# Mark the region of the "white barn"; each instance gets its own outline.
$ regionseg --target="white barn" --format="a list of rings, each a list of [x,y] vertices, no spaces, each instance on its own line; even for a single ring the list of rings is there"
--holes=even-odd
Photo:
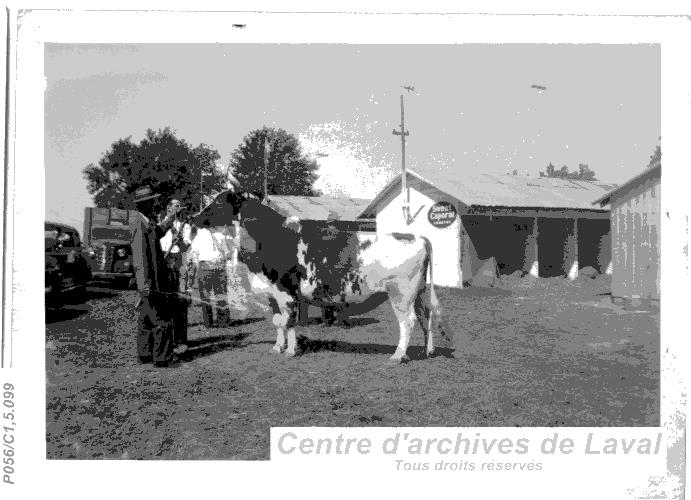
[[[461,287],[471,283],[484,264],[495,260],[499,274],[528,273],[534,276],[576,276],[580,268],[591,266],[602,273],[609,267],[611,258],[609,209],[592,207],[593,200],[605,195],[613,186],[592,182],[555,178],[481,174],[464,174],[452,179],[436,174],[421,175],[408,170],[406,184],[412,222],[408,225],[404,219],[401,177],[397,176],[388,183],[360,214],[362,218],[376,218],[376,233],[409,232],[423,235],[429,239],[433,248],[434,282],[444,286]]]
[[[661,162],[654,165],[594,202],[601,206],[611,206],[613,268],[612,277],[612,297],[660,301],[660,283],[661,213],[660,200],[661,178]]]

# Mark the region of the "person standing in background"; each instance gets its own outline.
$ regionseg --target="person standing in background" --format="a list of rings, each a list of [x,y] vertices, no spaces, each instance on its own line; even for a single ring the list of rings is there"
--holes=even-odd
[[[182,355],[187,349],[188,310],[191,300],[191,283],[187,283],[189,275],[186,254],[191,242],[191,225],[176,217],[160,241],[161,246],[172,283],[177,287],[178,295],[171,297],[172,314],[174,334],[175,352]],[[173,210],[178,214],[183,208],[179,200],[171,199],[167,207],[167,212]]]
[[[227,302],[227,284],[226,267],[230,254],[225,233],[212,228],[207,221],[197,231],[191,245],[191,253],[195,267],[200,297],[202,305],[203,320],[206,327],[223,326],[229,322],[229,314]],[[214,296],[213,303],[211,297],[212,292]]]

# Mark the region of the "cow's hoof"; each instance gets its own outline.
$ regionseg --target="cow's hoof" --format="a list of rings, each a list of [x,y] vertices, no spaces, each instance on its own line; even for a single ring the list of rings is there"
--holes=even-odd
[[[283,352],[284,350],[284,348],[278,345],[274,345],[272,348],[272,351],[279,354]]]
[[[285,356],[288,358],[292,358],[298,355],[297,354],[296,352],[285,351]]]
[[[388,364],[392,365],[396,365],[406,363],[410,361],[410,360],[409,356],[405,355],[399,356],[394,355],[389,358],[388,363]]]
[[[423,356],[427,358],[432,358],[436,356],[437,356],[437,352],[433,349],[431,350],[425,350]]]

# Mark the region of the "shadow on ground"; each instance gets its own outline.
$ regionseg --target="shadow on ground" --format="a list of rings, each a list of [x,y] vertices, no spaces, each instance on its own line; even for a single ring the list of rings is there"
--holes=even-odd
[[[223,328],[236,327],[243,326],[258,322],[265,321],[265,318],[261,318],[248,318],[240,320],[232,320],[227,323],[220,326],[215,326],[212,328]],[[194,322],[188,322],[188,327],[200,326],[204,326],[204,322],[200,321]]]
[[[336,322],[331,322],[322,318],[311,318],[308,320],[303,322],[298,326],[313,326],[334,327],[348,329],[376,324],[379,323],[379,320],[372,318],[349,317]]]
[[[192,339],[187,341],[188,350],[180,358],[186,361],[190,361],[197,358],[211,355],[228,349],[244,347],[248,345],[244,340],[251,335],[251,332],[239,332],[232,334],[218,335],[196,339]],[[261,341],[257,343],[270,343]]]
[[[87,300],[95,300],[112,298],[117,296],[120,294],[116,291],[102,288],[88,288],[87,291]]]
[[[45,314],[45,323],[50,324],[67,321],[70,321],[90,312],[91,310],[90,306],[86,305],[82,305],[80,306],[46,307]]]
[[[396,346],[372,343],[363,343],[359,344],[342,341],[335,341],[311,339],[303,336],[298,337],[298,344],[303,354],[325,351],[339,353],[371,354],[376,355],[391,355],[396,351]],[[408,355],[411,360],[420,360],[427,359],[425,348],[422,346],[410,346],[408,350]],[[440,357],[453,358],[453,349],[447,348],[437,348],[433,357]]]

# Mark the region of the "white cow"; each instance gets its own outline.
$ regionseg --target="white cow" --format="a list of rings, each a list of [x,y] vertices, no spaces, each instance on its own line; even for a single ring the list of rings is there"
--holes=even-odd
[[[261,298],[270,305],[277,336],[273,350],[291,357],[297,353],[296,324],[299,304],[305,303],[336,309],[341,317],[367,312],[388,299],[399,323],[399,343],[390,360],[398,363],[409,359],[407,352],[416,317],[425,336],[426,354],[431,357],[435,352],[434,332],[438,331],[451,344],[451,331],[446,327],[432,281],[432,247],[425,237],[396,233],[379,236],[376,240],[360,242],[353,233],[335,230],[333,226],[325,229],[310,223],[282,216],[255,198],[229,191],[222,194],[196,218],[215,227],[228,223],[239,214],[240,224],[240,268],[247,276],[246,282],[255,298]],[[427,272],[431,274],[429,299],[426,293]]]

